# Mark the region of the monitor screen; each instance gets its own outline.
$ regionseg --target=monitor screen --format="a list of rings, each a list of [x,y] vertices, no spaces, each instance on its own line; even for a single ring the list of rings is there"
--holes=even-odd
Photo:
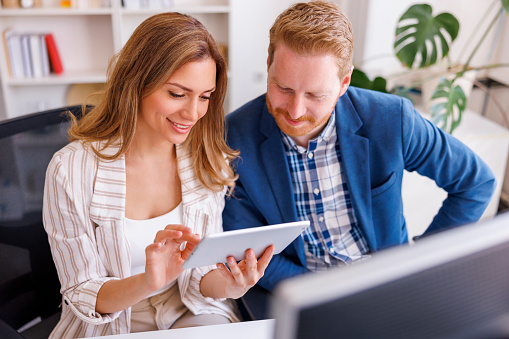
[[[453,229],[421,239],[416,244],[389,249],[375,254],[367,261],[324,273],[310,274],[287,280],[277,286],[271,305],[271,317],[276,319],[276,339],[331,338],[494,338],[509,337],[509,212],[489,220]]]

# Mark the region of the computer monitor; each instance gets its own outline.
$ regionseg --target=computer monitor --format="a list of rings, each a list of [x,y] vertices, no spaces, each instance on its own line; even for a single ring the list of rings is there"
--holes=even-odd
[[[333,271],[305,275],[282,282],[275,290],[271,305],[271,317],[276,319],[276,339],[330,338],[494,338],[509,337],[509,212],[489,220],[453,229],[421,239],[416,244],[389,249],[375,254],[369,260]]]

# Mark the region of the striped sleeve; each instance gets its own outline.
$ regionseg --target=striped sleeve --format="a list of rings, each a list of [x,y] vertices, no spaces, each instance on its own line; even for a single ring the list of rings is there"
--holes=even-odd
[[[90,219],[88,208],[91,194],[86,190],[92,190],[94,177],[90,171],[97,167],[94,162],[98,161],[82,149],[78,149],[71,144],[55,154],[48,167],[46,175],[43,209],[43,221],[48,237],[53,257],[61,285],[61,291],[65,303],[71,308],[78,318],[86,322],[96,324],[107,323],[118,317],[119,313],[102,315],[94,311],[98,292],[104,282],[113,278],[107,277],[107,272],[99,257],[94,231],[96,226]]]

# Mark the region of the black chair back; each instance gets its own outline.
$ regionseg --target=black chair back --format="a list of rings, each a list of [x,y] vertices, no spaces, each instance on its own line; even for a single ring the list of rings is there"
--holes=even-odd
[[[37,318],[44,319],[58,312],[61,301],[60,286],[48,243],[48,238],[42,223],[42,205],[46,168],[54,153],[68,143],[67,131],[69,126],[69,120],[65,112],[69,111],[79,118],[81,114],[81,106],[71,106],[32,114],[0,122],[0,319],[16,330]]]

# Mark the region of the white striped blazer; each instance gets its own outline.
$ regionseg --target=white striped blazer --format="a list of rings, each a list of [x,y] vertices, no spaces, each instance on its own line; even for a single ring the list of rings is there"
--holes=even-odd
[[[128,242],[124,231],[125,225],[126,170],[124,155],[114,161],[105,161],[99,158],[82,142],[74,141],[56,153],[47,168],[44,194],[43,219],[60,281],[63,299],[61,319],[49,338],[65,338],[86,337],[129,333],[131,309],[111,314],[100,314],[95,311],[97,294],[103,283],[109,280],[124,278],[130,275],[131,260]],[[182,185],[183,223],[201,235],[222,231],[222,215],[225,191],[213,192],[203,187],[193,171],[190,155],[177,144],[177,154],[179,173]],[[198,289],[201,277],[214,268],[210,267],[186,270],[177,278],[182,301],[194,314],[221,314],[234,322],[239,321],[235,313],[235,303],[231,300],[205,298]],[[104,154],[114,154],[119,148],[111,147],[105,149]]]

